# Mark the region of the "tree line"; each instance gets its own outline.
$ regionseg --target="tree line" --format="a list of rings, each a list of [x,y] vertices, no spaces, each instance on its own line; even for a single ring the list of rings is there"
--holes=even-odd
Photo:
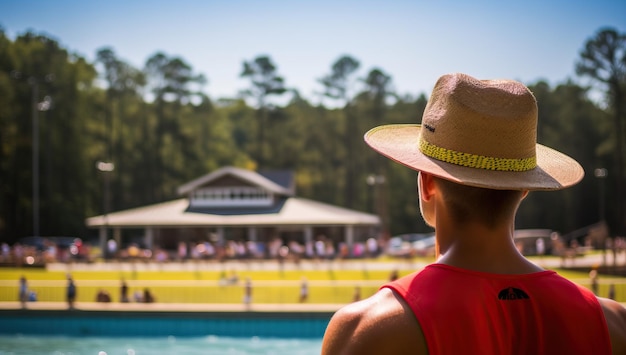
[[[409,189],[416,184],[416,173],[377,155],[363,143],[362,135],[373,126],[389,123],[419,123],[428,95],[401,96],[393,91],[393,78],[380,68],[371,69],[365,77],[358,77],[359,60],[349,55],[342,56],[317,78],[322,92],[338,106],[313,105],[294,88],[287,87],[278,67],[267,54],[241,62],[241,77],[248,79],[250,85],[233,98],[210,99],[202,90],[208,81],[182,58],[157,51],[140,69],[124,62],[110,46],[99,49],[94,63],[66,50],[54,39],[28,31],[11,40],[0,27],[0,240],[10,242],[28,235],[66,235],[86,237],[96,235],[83,225],[86,217],[178,198],[176,187],[227,164],[250,169],[290,169],[296,173],[297,195],[349,208],[380,214],[389,234],[429,231],[419,216],[417,196]],[[625,235],[624,132],[626,89],[626,34],[604,27],[585,41],[576,65],[576,73],[602,91],[602,100],[590,100],[591,87],[580,86],[569,79],[554,86],[542,81],[527,84],[537,97],[539,108],[538,141],[566,153],[578,160],[587,171],[582,183],[564,191],[531,193],[519,211],[517,228],[549,228],[565,233],[607,219],[613,235]],[[287,98],[282,105],[275,104],[277,97]]]

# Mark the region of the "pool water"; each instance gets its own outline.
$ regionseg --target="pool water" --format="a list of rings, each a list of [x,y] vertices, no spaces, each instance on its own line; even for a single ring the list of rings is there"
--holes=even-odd
[[[88,337],[117,337],[160,338],[167,339],[170,335],[177,339],[198,337],[202,338],[208,335],[237,338],[286,339],[297,338],[321,339],[332,314],[323,312],[311,313],[269,312],[144,312],[80,311],[68,311],[8,310],[0,313],[0,334],[11,335],[15,334],[30,335],[63,336],[80,339]]]
[[[64,355],[74,354],[78,355],[87,354],[101,355],[188,354],[242,355],[249,354],[294,354],[298,355],[317,354],[321,352],[322,339],[300,338],[224,337],[220,336],[188,337],[93,337],[45,336],[23,335],[0,335],[0,355],[10,354],[21,355],[41,355],[45,354]]]

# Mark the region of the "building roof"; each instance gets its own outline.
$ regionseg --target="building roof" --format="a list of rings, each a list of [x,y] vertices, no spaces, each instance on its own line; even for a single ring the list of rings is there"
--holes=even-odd
[[[380,218],[376,215],[360,212],[298,197],[289,197],[284,200],[284,204],[278,210],[267,213],[237,214],[216,214],[188,211],[189,201],[185,198],[157,204],[106,214],[106,221],[104,214],[86,219],[86,225],[93,228],[103,226],[132,228],[153,226],[157,227],[246,226],[311,225],[311,226],[374,225],[380,224]]]
[[[374,226],[380,224],[380,218],[376,215],[360,212],[294,196],[294,189],[293,173],[288,171],[258,172],[232,167],[224,167],[194,180],[180,187],[177,192],[187,198],[106,214],[89,218],[85,221],[88,227],[97,227],[104,226],[130,228],[147,227],[190,227],[267,226],[293,225],[306,226],[340,226],[351,225]],[[226,200],[220,195],[217,203],[211,204],[198,203],[198,196],[194,196],[194,191],[217,186],[238,189],[238,184],[245,186],[251,185],[267,191],[270,195],[259,200],[254,196],[227,195]]]
[[[199,188],[209,184],[214,181],[222,177],[229,175],[237,177],[239,179],[260,187],[268,191],[280,195],[291,196],[295,193],[290,188],[280,185],[280,183],[286,183],[284,175],[280,175],[281,181],[278,183],[259,173],[244,169],[229,166],[222,168],[203,176],[189,182],[179,187],[177,191],[179,195],[187,195]],[[274,174],[266,176],[276,176]],[[268,172],[267,174],[272,174]]]
[[[295,178],[293,170],[261,170],[257,172],[262,176],[287,189],[292,192],[292,195],[295,195]]]

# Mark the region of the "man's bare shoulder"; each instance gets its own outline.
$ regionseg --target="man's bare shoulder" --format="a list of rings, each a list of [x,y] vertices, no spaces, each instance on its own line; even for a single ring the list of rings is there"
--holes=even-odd
[[[599,297],[598,299],[603,310],[609,331],[613,353],[616,354],[626,354],[626,308],[618,302],[608,299]]]
[[[381,354],[385,353],[402,354],[426,354],[427,350],[424,338],[418,323],[410,309],[401,298],[389,289],[384,288],[371,297],[344,307],[337,311],[330,321],[325,334],[322,347],[322,354]]]

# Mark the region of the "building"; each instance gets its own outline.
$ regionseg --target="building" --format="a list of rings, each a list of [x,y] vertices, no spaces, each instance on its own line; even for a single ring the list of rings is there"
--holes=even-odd
[[[343,242],[349,247],[379,234],[380,218],[375,215],[347,209],[295,196],[295,180],[292,172],[256,172],[234,167],[224,167],[180,186],[178,190],[180,199],[88,218],[85,224],[90,228],[98,228],[102,250],[107,242],[108,229],[113,229],[113,238],[119,246],[128,233],[139,233],[142,246],[152,250],[156,247],[172,249],[181,243],[197,243],[207,241],[220,245],[232,240],[267,243],[279,239],[286,243],[293,240],[303,245],[314,242],[322,236],[336,244]]]

